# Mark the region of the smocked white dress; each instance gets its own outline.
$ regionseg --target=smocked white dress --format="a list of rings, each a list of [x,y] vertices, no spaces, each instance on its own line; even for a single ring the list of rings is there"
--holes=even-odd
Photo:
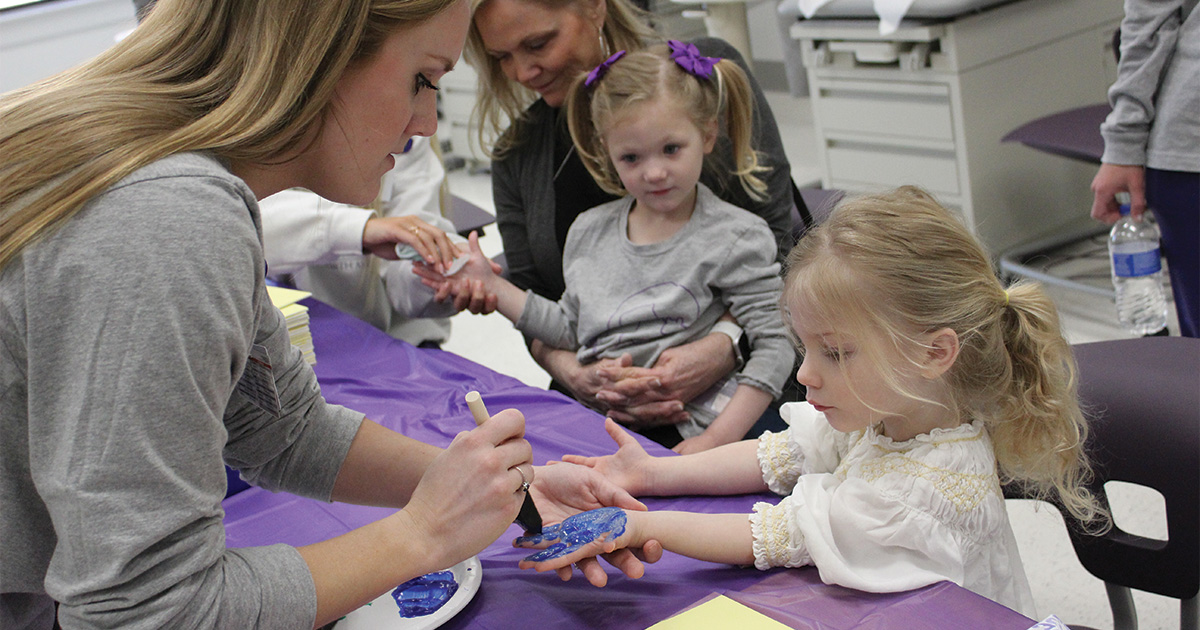
[[[765,434],[759,439],[758,458],[769,489],[786,497],[776,505],[760,501],[751,517],[756,568],[816,566],[824,582],[871,592],[897,592],[948,580],[1036,619],[1032,596],[1006,512],[990,438],[982,426],[971,422],[952,429],[939,429],[900,443],[880,434],[878,426],[854,433],[839,433],[807,402],[784,404],[780,413],[790,426],[786,432]]]

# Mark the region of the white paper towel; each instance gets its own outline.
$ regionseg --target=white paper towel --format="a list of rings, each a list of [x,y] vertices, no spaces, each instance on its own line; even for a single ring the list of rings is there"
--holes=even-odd
[[[880,18],[879,31],[881,35],[888,35],[896,31],[900,22],[912,4],[914,0],[873,0],[875,12]]]
[[[874,10],[880,18],[879,29],[880,35],[888,35],[895,32],[904,16],[912,5],[913,0],[873,0]],[[806,19],[812,18],[818,10],[833,0],[798,0],[799,9]]]

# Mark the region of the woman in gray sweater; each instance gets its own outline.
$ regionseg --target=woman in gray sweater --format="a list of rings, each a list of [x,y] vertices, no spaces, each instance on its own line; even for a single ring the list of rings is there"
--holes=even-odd
[[[507,409],[442,450],[394,433],[322,398],[313,373],[289,342],[286,326],[266,295],[258,198],[289,187],[305,187],[331,200],[364,205],[376,196],[381,178],[412,135],[429,136],[436,130],[434,85],[460,55],[469,15],[465,0],[162,0],[135,31],[100,58],[0,100],[0,380],[0,628],[67,628],[302,628],[324,625],[410,578],[453,565],[489,545],[511,524],[523,500],[522,481],[533,476],[521,413]],[[373,524],[310,546],[226,549],[222,520],[226,462],[254,484],[318,498],[403,508]],[[601,489],[595,478],[554,485],[566,471],[551,471],[534,483],[544,514],[596,507],[582,497]]]

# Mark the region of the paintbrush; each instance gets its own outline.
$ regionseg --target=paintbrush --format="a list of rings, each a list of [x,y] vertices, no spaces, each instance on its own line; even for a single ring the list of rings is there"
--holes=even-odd
[[[542,533],[542,518],[530,494],[526,488],[524,500],[515,521],[519,525],[524,529],[527,535],[533,535]],[[471,391],[466,394],[465,399],[477,425],[481,425],[491,417],[478,391]]]

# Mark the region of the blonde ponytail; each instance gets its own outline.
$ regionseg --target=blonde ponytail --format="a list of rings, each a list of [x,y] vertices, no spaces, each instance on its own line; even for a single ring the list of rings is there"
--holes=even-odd
[[[1007,392],[1001,392],[996,401],[997,416],[988,422],[1003,482],[1019,484],[1026,496],[1058,502],[1080,521],[1103,526],[1109,516],[1085,486],[1091,479],[1091,470],[1085,448],[1088,435],[1088,426],[1078,402],[1076,365],[1071,347],[1063,337],[1056,307],[1041,286],[1030,282],[1019,282],[1007,290],[1009,304],[1003,308],[998,331],[1011,366]]]
[[[818,316],[864,334],[868,330],[879,333],[909,359],[923,355],[917,336],[949,327],[959,337],[959,355],[944,377],[950,405],[963,419],[981,422],[992,438],[1000,480],[1021,485],[1029,495],[1058,501],[1075,516],[1102,529],[1107,526],[1107,514],[1085,486],[1092,468],[1084,448],[1088,428],[1077,399],[1076,370],[1071,348],[1063,336],[1055,307],[1040,285],[1022,282],[1005,289],[996,275],[990,258],[964,224],[923,190],[906,186],[891,192],[846,199],[836,207],[829,220],[806,235],[788,256],[784,300],[803,291],[804,304],[817,304]],[[917,398],[892,379],[896,391]]]

